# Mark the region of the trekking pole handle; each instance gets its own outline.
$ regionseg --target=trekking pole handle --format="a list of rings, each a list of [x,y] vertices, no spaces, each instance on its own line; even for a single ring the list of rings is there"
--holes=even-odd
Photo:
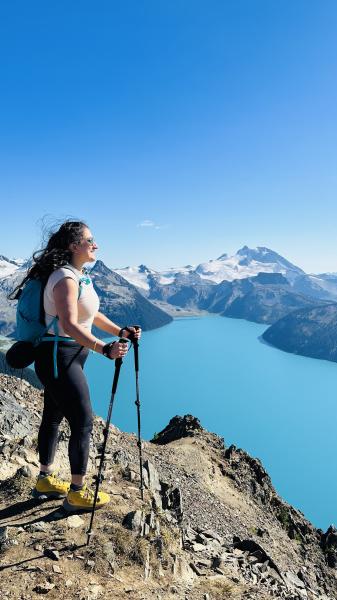
[[[139,344],[138,339],[133,336],[132,337],[132,342],[134,349],[134,356],[135,366],[135,370],[138,374],[139,370],[139,357],[138,352]],[[138,331],[140,330],[140,326],[138,325],[133,325],[133,326],[136,331]]]
[[[139,339],[135,338],[134,332],[128,327],[126,328],[125,328],[129,333],[130,334],[128,340],[131,341],[132,344],[138,344],[138,340]],[[139,325],[132,325],[129,327],[133,327],[134,328],[137,333],[141,328]]]
[[[116,358],[115,363],[116,366],[121,366],[123,360],[120,356],[119,358]],[[128,343],[129,340],[126,338],[120,338],[118,341],[118,343]]]

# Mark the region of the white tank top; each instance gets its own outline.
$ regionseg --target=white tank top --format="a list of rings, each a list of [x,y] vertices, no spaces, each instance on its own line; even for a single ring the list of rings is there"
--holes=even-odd
[[[99,308],[99,299],[89,275],[83,273],[71,266],[72,270],[62,267],[54,271],[49,277],[44,290],[44,299],[45,321],[47,327],[56,315],[56,310],[53,291],[56,284],[63,278],[69,278],[74,280],[78,284],[81,279],[81,292],[78,301],[78,324],[91,331],[94,318]],[[58,328],[58,335],[68,337],[70,337],[62,328],[58,320],[57,324]],[[54,327],[48,328],[48,333],[54,334]]]

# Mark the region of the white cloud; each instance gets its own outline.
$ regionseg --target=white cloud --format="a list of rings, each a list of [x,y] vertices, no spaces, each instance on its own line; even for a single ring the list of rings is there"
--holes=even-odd
[[[157,230],[164,229],[168,228],[168,225],[160,225],[150,220],[147,219],[137,224],[137,227],[148,228],[156,229]]]
[[[137,224],[137,227],[155,227],[155,223],[153,221],[149,220],[143,220],[142,222]]]

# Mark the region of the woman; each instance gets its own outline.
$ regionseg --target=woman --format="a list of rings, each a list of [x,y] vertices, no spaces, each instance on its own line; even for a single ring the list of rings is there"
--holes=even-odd
[[[90,230],[84,222],[66,221],[50,238],[45,249],[33,255],[34,264],[30,269],[25,280],[32,278],[40,278],[46,282],[44,290],[44,305],[46,324],[48,328],[47,339],[38,345],[35,366],[36,372],[44,386],[44,409],[38,437],[38,446],[40,461],[40,473],[32,496],[66,497],[63,504],[67,511],[92,510],[94,494],[84,483],[88,461],[90,437],[93,425],[93,417],[87,381],[82,370],[90,349],[112,359],[125,357],[128,344],[116,342],[107,344],[90,333],[93,324],[107,333],[121,337],[140,336],[141,332],[131,327],[122,329],[99,312],[99,299],[89,276],[83,273],[83,264],[96,261],[95,252],[98,248]],[[69,455],[71,474],[71,484],[57,478],[52,466],[57,445],[59,424],[65,416],[70,425]],[[97,508],[107,504],[110,499],[107,493],[99,492]],[[55,335],[60,336],[55,348]]]

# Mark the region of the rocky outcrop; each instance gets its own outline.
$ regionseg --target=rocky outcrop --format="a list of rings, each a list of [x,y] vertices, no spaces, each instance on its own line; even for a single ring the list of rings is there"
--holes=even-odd
[[[337,529],[332,524],[328,529],[326,533],[321,536],[321,546],[326,556],[327,562],[329,566],[333,568],[337,568]]]
[[[194,600],[237,598],[248,600],[269,600],[276,598],[291,600],[309,599],[334,600],[337,595],[336,561],[337,531],[332,525],[326,533],[315,529],[302,515],[278,496],[261,462],[234,446],[226,447],[223,439],[203,429],[198,419],[190,415],[176,416],[158,436],[159,443],[143,442],[144,501],[140,496],[139,456],[136,436],[124,433],[111,426],[106,456],[103,486],[112,496],[112,503],[95,514],[94,533],[89,546],[85,546],[90,514],[70,515],[63,512],[60,501],[38,503],[29,496],[38,470],[36,439],[42,406],[41,391],[15,378],[0,374],[0,411],[5,405],[12,415],[11,424],[0,413],[0,553],[1,593],[3,598],[31,600],[38,594],[47,594],[51,598],[79,597],[85,599],[135,598],[168,600],[173,597]],[[103,420],[96,417],[90,450],[89,473],[94,474],[97,468],[97,457],[102,445]],[[69,476],[67,453],[69,433],[66,423],[61,423],[57,463],[64,477]]]
[[[151,441],[152,443],[162,445],[167,444],[175,440],[190,436],[193,436],[195,432],[202,429],[201,425],[199,420],[191,415],[185,415],[184,417],[176,416],[172,418],[167,426],[160,432],[155,434],[153,439]]]

